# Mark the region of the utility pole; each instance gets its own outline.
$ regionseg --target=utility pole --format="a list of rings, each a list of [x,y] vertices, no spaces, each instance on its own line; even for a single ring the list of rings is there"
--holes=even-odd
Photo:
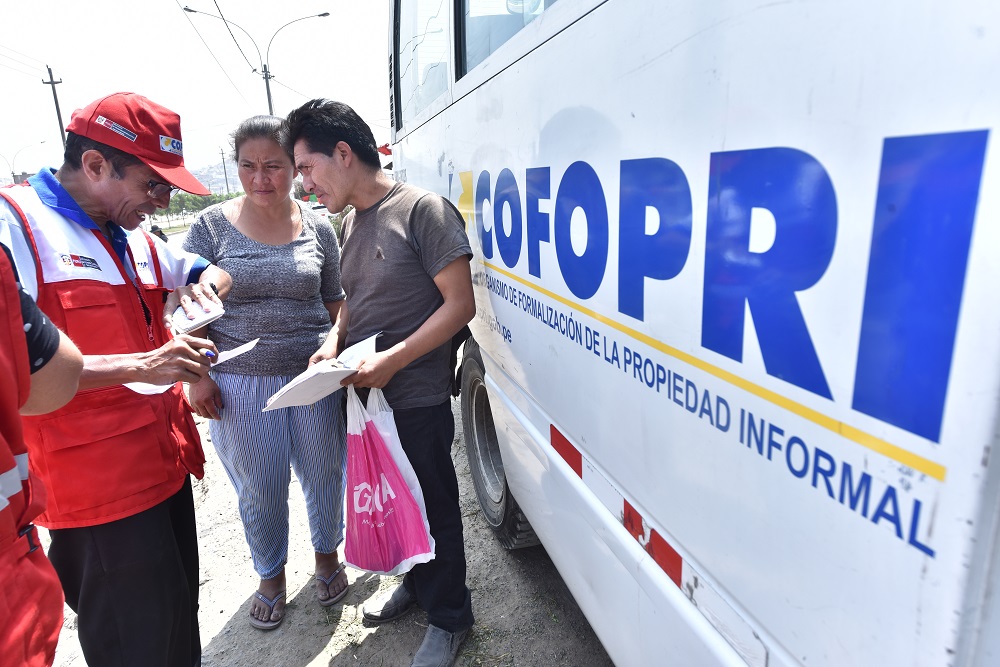
[[[220,146],[220,155],[222,159],[222,163],[226,182],[227,195],[231,194],[230,189],[228,178],[228,173],[226,168],[226,164],[224,150]]]
[[[265,81],[268,105],[268,113],[273,116],[273,109],[270,85],[269,82],[272,77],[268,69],[268,63],[263,63],[263,77]]]
[[[58,99],[55,86],[57,84],[62,83],[62,80],[56,81],[55,82],[51,68],[52,67],[46,66],[48,71],[49,79],[48,81],[43,80],[43,84],[49,85],[51,86],[60,130],[62,143],[64,150],[66,146],[66,137],[64,128]]]

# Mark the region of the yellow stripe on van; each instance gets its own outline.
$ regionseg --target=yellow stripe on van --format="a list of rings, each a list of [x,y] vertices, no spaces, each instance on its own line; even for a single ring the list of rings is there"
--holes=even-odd
[[[762,387],[739,376],[666,344],[528,281],[508,271],[485,261],[485,266],[521,284],[539,292],[671,357],[679,360],[772,403],[860,445],[940,481],[945,481],[946,467],[879,438],[790,399],[774,391]]]
[[[458,173],[460,183],[462,190],[456,206],[460,214],[466,222],[466,231],[470,228],[474,221],[475,210],[473,196],[472,177],[474,172],[470,171],[463,171]]]

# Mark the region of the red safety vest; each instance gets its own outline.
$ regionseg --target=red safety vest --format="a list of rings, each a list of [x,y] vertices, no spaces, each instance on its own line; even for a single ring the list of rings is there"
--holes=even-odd
[[[142,395],[120,385],[80,391],[66,406],[45,416],[24,418],[26,443],[31,454],[31,470],[49,490],[48,506],[37,522],[49,528],[69,528],[96,525],[131,516],[164,501],[180,489],[189,471],[201,479],[205,460],[199,436],[179,382],[164,394]],[[152,351],[167,342],[171,336],[162,325],[161,313],[165,292],[154,242],[143,232],[130,235],[127,254],[142,289],[137,289],[108,241],[98,230],[88,229],[46,207],[30,187],[12,187],[0,192],[20,215],[28,234],[36,264],[39,308],[88,356]]]
[[[0,251],[0,376],[3,380],[0,384],[0,612],[5,620],[4,630],[0,634],[0,663],[28,667],[46,667],[52,663],[62,622],[63,595],[55,572],[39,547],[37,532],[30,522],[41,512],[44,499],[41,485],[34,483],[28,473],[28,455],[24,444],[19,409],[26,401],[30,388],[29,360],[14,275],[5,254]]]
[[[0,384],[0,509],[0,551],[17,542],[19,530],[28,525],[41,511],[44,501],[44,496],[37,484],[33,490],[28,474],[28,456],[24,443],[19,409],[27,399],[30,388],[30,378],[26,344],[20,312],[20,305],[13,272],[4,253],[0,252],[0,377],[5,378]]]

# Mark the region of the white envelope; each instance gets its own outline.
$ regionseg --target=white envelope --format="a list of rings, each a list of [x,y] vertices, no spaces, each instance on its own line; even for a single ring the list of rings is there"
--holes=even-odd
[[[356,366],[363,358],[375,354],[376,350],[375,342],[380,332],[347,348],[335,359],[324,360],[311,366],[270,397],[262,411],[266,411],[295,406],[309,405],[316,402],[341,388],[341,381],[356,372]]]

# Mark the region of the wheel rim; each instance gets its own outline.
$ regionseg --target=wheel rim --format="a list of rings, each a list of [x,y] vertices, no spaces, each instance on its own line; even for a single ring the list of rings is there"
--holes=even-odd
[[[482,490],[493,504],[499,505],[504,499],[505,476],[487,391],[485,385],[480,378],[476,378],[467,389],[471,394],[473,421],[473,430],[475,439],[476,459],[479,479],[483,482]]]

